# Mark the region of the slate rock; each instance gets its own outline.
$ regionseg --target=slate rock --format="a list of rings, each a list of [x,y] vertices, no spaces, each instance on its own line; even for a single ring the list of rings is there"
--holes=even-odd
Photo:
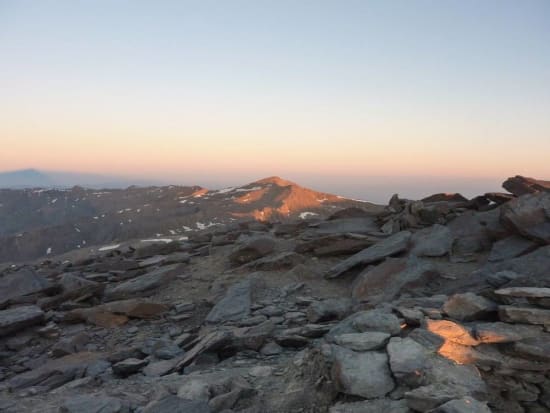
[[[491,411],[487,405],[487,402],[482,402],[475,399],[467,396],[462,398],[449,401],[443,404],[435,409],[430,411],[430,413],[491,413]]]
[[[252,280],[249,278],[230,287],[225,295],[212,309],[206,318],[206,322],[211,324],[228,322],[229,321],[237,321],[246,318],[250,315],[251,298],[252,290]]]
[[[122,377],[126,377],[130,375],[134,374],[140,371],[144,367],[148,364],[148,361],[134,358],[131,358],[124,360],[117,363],[112,366],[114,373]]]
[[[334,342],[339,345],[348,349],[360,352],[362,351],[377,350],[383,348],[390,337],[390,334],[381,332],[366,332],[362,333],[351,333],[339,335],[334,338]]]
[[[153,401],[143,408],[143,413],[211,413],[212,411],[206,401],[198,400],[186,400],[174,395],[169,395],[159,400]]]
[[[155,290],[173,280],[177,275],[181,274],[183,270],[183,266],[179,264],[173,264],[167,266],[161,267],[146,274],[107,288],[105,292],[105,296],[109,301],[130,298],[134,298],[137,296],[146,296],[152,294]]]
[[[383,399],[378,399],[347,403],[340,403],[330,408],[328,413],[410,413],[410,410],[407,405],[405,400],[394,400],[387,398]]]
[[[501,214],[501,218],[504,223],[521,235],[527,238],[543,244],[550,244],[550,192],[542,192],[540,193],[524,195],[507,203],[502,206]]]
[[[44,312],[39,307],[32,305],[28,306],[22,306],[0,311],[0,336],[5,336],[26,328],[30,326],[42,323],[44,320]]]
[[[325,275],[326,278],[335,278],[355,267],[361,265],[365,265],[381,261],[385,258],[391,256],[398,254],[408,249],[410,240],[412,235],[409,231],[403,231],[393,235],[358,253],[341,262],[330,269]]]
[[[16,272],[5,275],[0,278],[0,308],[5,307],[9,302],[28,295],[40,293],[47,291],[53,287],[53,284],[46,278],[36,273],[35,271],[28,268],[24,268]]]
[[[102,395],[95,394],[93,395],[79,395],[73,396],[65,400],[60,408],[60,413],[121,413],[129,410],[124,408],[123,404],[119,399]]]
[[[409,258],[389,258],[381,264],[373,268],[367,269],[356,278],[352,286],[352,297],[356,300],[362,302],[367,302],[371,305],[374,305],[393,300],[404,291],[414,288],[418,289],[423,287],[432,280],[436,279],[439,275],[436,269],[430,263],[416,259],[414,256]]]
[[[464,293],[462,294],[455,294],[448,299],[443,306],[443,309],[447,315],[454,319],[462,321],[468,321],[486,318],[497,311],[497,304],[481,296],[479,296],[473,293]]]
[[[550,325],[550,309],[542,309],[527,307],[499,306],[499,316],[502,321],[506,322],[531,324]]]
[[[385,353],[373,352],[363,352],[359,353],[342,347],[332,345],[333,355],[332,378],[338,390],[343,393],[366,398],[376,398],[383,397],[394,389],[395,385],[388,366],[388,357]]]
[[[335,298],[331,299],[327,299],[322,301],[316,301],[309,306],[307,312],[307,317],[310,322],[315,323],[329,321],[337,319],[341,319],[348,315],[352,307],[352,300],[345,298]]]
[[[436,257],[443,256],[449,253],[451,250],[453,242],[453,237],[451,231],[445,226],[438,224],[432,226],[421,230],[413,234],[411,241],[412,246],[411,253],[420,257],[424,256],[429,257]]]
[[[512,236],[496,241],[493,245],[488,258],[489,262],[495,262],[515,258],[529,252],[533,251],[538,245],[537,243],[520,236]]]
[[[274,239],[266,237],[260,237],[249,240],[243,245],[238,246],[229,256],[229,260],[233,266],[237,266],[245,264],[263,257],[273,252],[275,248],[276,244]]]

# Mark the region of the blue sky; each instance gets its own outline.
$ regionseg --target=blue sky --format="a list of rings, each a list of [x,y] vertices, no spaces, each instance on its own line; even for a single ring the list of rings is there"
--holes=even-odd
[[[275,174],[319,184],[327,177],[361,181],[374,176],[409,176],[494,179],[518,173],[550,177],[550,40],[550,1],[82,1],[0,1],[0,138],[9,149],[0,154],[0,169],[31,167],[189,179],[245,180]]]

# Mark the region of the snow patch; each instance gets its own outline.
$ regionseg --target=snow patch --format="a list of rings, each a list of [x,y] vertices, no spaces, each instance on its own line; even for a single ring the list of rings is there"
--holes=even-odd
[[[117,244],[113,245],[109,245],[101,247],[97,250],[101,252],[108,251],[116,249],[120,247],[120,244]]]
[[[319,214],[312,212],[307,212],[307,211],[299,214],[299,216],[301,219],[305,219],[310,216],[315,216],[319,215]]]
[[[173,241],[174,240],[166,238],[164,239],[161,238],[157,239],[151,239],[141,240],[141,242],[148,243],[161,242],[165,243],[169,243]]]

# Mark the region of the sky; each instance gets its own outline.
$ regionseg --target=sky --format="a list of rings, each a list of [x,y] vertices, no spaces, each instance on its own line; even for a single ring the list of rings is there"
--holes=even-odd
[[[550,179],[550,2],[546,0],[375,1],[272,0],[164,1],[0,0],[0,170],[35,168],[156,179],[175,183],[221,185],[247,182],[275,174],[316,188],[368,199],[370,189],[392,185],[416,195],[438,189],[470,192],[496,190],[505,177],[518,174]]]

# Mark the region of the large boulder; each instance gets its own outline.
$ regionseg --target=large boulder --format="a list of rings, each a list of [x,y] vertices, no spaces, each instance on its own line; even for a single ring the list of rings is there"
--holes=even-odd
[[[492,262],[500,261],[517,257],[532,251],[538,247],[537,243],[520,236],[510,236],[494,243],[489,255],[488,260]]]
[[[411,253],[419,256],[436,257],[445,255],[449,253],[452,247],[453,241],[453,237],[451,231],[445,226],[436,224],[430,227],[420,230],[413,235],[411,240],[412,246]]]
[[[37,306],[32,305],[30,306],[24,306],[12,308],[6,310],[0,311],[0,337],[5,336],[28,327],[34,325],[42,323],[44,319],[44,312]]]
[[[336,319],[341,319],[348,315],[352,307],[352,303],[350,299],[344,298],[334,298],[315,302],[310,305],[307,311],[308,320],[313,323],[328,321]]]
[[[144,296],[151,295],[155,290],[173,280],[176,276],[181,274],[183,270],[183,266],[179,264],[175,264],[161,267],[146,274],[107,288],[105,292],[105,297],[109,300],[118,300],[128,298],[133,298],[137,296]]]
[[[71,310],[65,314],[64,321],[71,322],[85,321],[89,323],[106,327],[110,324],[109,320],[117,319],[122,321],[124,318],[113,318],[112,315],[122,315],[126,317],[144,319],[152,318],[168,311],[168,306],[162,304],[139,298],[125,300],[115,301],[89,308],[82,308]]]
[[[409,244],[412,234],[408,231],[401,231],[354,255],[334,266],[325,275],[326,278],[334,278],[359,265],[365,265],[381,261],[387,257],[398,254],[408,249]]]
[[[486,318],[490,315],[496,313],[497,309],[497,305],[493,302],[481,296],[479,296],[473,293],[464,293],[462,294],[455,294],[448,299],[443,306],[443,310],[452,318],[463,321],[468,321]]]
[[[540,193],[524,195],[503,205],[501,211],[501,217],[503,222],[510,228],[522,236],[543,244],[550,244],[550,192],[542,192]]]
[[[382,399],[378,399],[338,404],[330,408],[329,413],[410,413],[410,410],[407,405],[405,400],[394,400],[387,398]]]
[[[258,237],[247,241],[246,243],[237,247],[229,256],[229,260],[233,266],[239,266],[263,257],[274,251],[276,243],[272,238],[266,237]]]
[[[0,308],[5,307],[10,301],[14,301],[28,295],[40,293],[47,291],[53,287],[53,284],[46,278],[38,274],[30,268],[25,268],[16,272],[8,274],[0,278]]]
[[[77,395],[70,397],[65,400],[60,408],[60,413],[121,413],[130,409],[124,409],[124,403],[119,399],[99,394],[92,395]]]
[[[332,378],[338,390],[346,394],[364,397],[369,399],[383,397],[394,389],[395,385],[388,366],[388,357],[385,353],[373,352],[363,352],[359,353],[339,346],[333,346],[333,357]]]
[[[550,181],[537,180],[537,179],[517,175],[517,176],[508,178],[502,185],[503,187],[511,193],[517,196],[521,196],[527,194],[541,192],[550,192]]]
[[[250,311],[252,296],[252,280],[249,278],[230,287],[223,298],[214,306],[206,318],[206,322],[211,324],[218,323],[222,323],[230,321],[237,321],[245,318],[250,315]]]
[[[363,302],[367,302],[372,305],[390,301],[409,288],[420,288],[424,287],[431,281],[438,277],[438,273],[432,265],[426,261],[420,261],[413,256],[407,259],[403,258],[389,258],[384,262],[373,268],[366,270],[357,277],[352,286],[352,297],[356,300]]]

